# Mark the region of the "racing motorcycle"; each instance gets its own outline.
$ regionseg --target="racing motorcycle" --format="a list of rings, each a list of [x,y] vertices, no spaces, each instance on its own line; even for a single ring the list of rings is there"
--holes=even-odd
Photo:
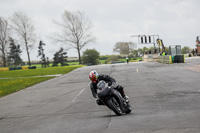
[[[131,112],[132,110],[130,105],[129,102],[125,101],[125,100],[117,90],[115,90],[113,86],[108,86],[108,82],[107,84],[104,80],[101,80],[97,85],[97,95],[100,101],[110,109],[117,115],[127,114]]]

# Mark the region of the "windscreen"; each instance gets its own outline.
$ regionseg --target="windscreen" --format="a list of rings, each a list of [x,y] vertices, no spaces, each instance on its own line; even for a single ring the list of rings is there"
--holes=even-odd
[[[108,85],[107,84],[105,81],[101,80],[97,85],[97,88],[100,90],[107,88]]]

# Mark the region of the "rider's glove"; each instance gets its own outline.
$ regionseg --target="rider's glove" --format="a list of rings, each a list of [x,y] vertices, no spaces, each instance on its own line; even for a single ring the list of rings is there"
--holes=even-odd
[[[112,84],[112,82],[108,82],[108,86],[111,86]]]
[[[118,85],[114,82],[113,81],[111,87],[112,85],[115,89],[117,86]]]

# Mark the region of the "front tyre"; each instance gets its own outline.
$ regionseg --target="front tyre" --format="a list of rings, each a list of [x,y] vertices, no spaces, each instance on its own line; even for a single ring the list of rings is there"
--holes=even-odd
[[[115,113],[117,115],[122,115],[123,114],[119,104],[115,98],[112,98],[108,100],[107,103],[110,109],[112,109]]]
[[[127,103],[127,109],[125,113],[127,114],[131,113],[132,109],[129,103]]]

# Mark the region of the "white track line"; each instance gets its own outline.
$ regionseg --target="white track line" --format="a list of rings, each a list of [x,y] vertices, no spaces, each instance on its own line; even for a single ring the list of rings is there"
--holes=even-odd
[[[76,96],[72,101],[73,102],[75,102],[78,97],[84,92],[85,88],[83,88]]]

